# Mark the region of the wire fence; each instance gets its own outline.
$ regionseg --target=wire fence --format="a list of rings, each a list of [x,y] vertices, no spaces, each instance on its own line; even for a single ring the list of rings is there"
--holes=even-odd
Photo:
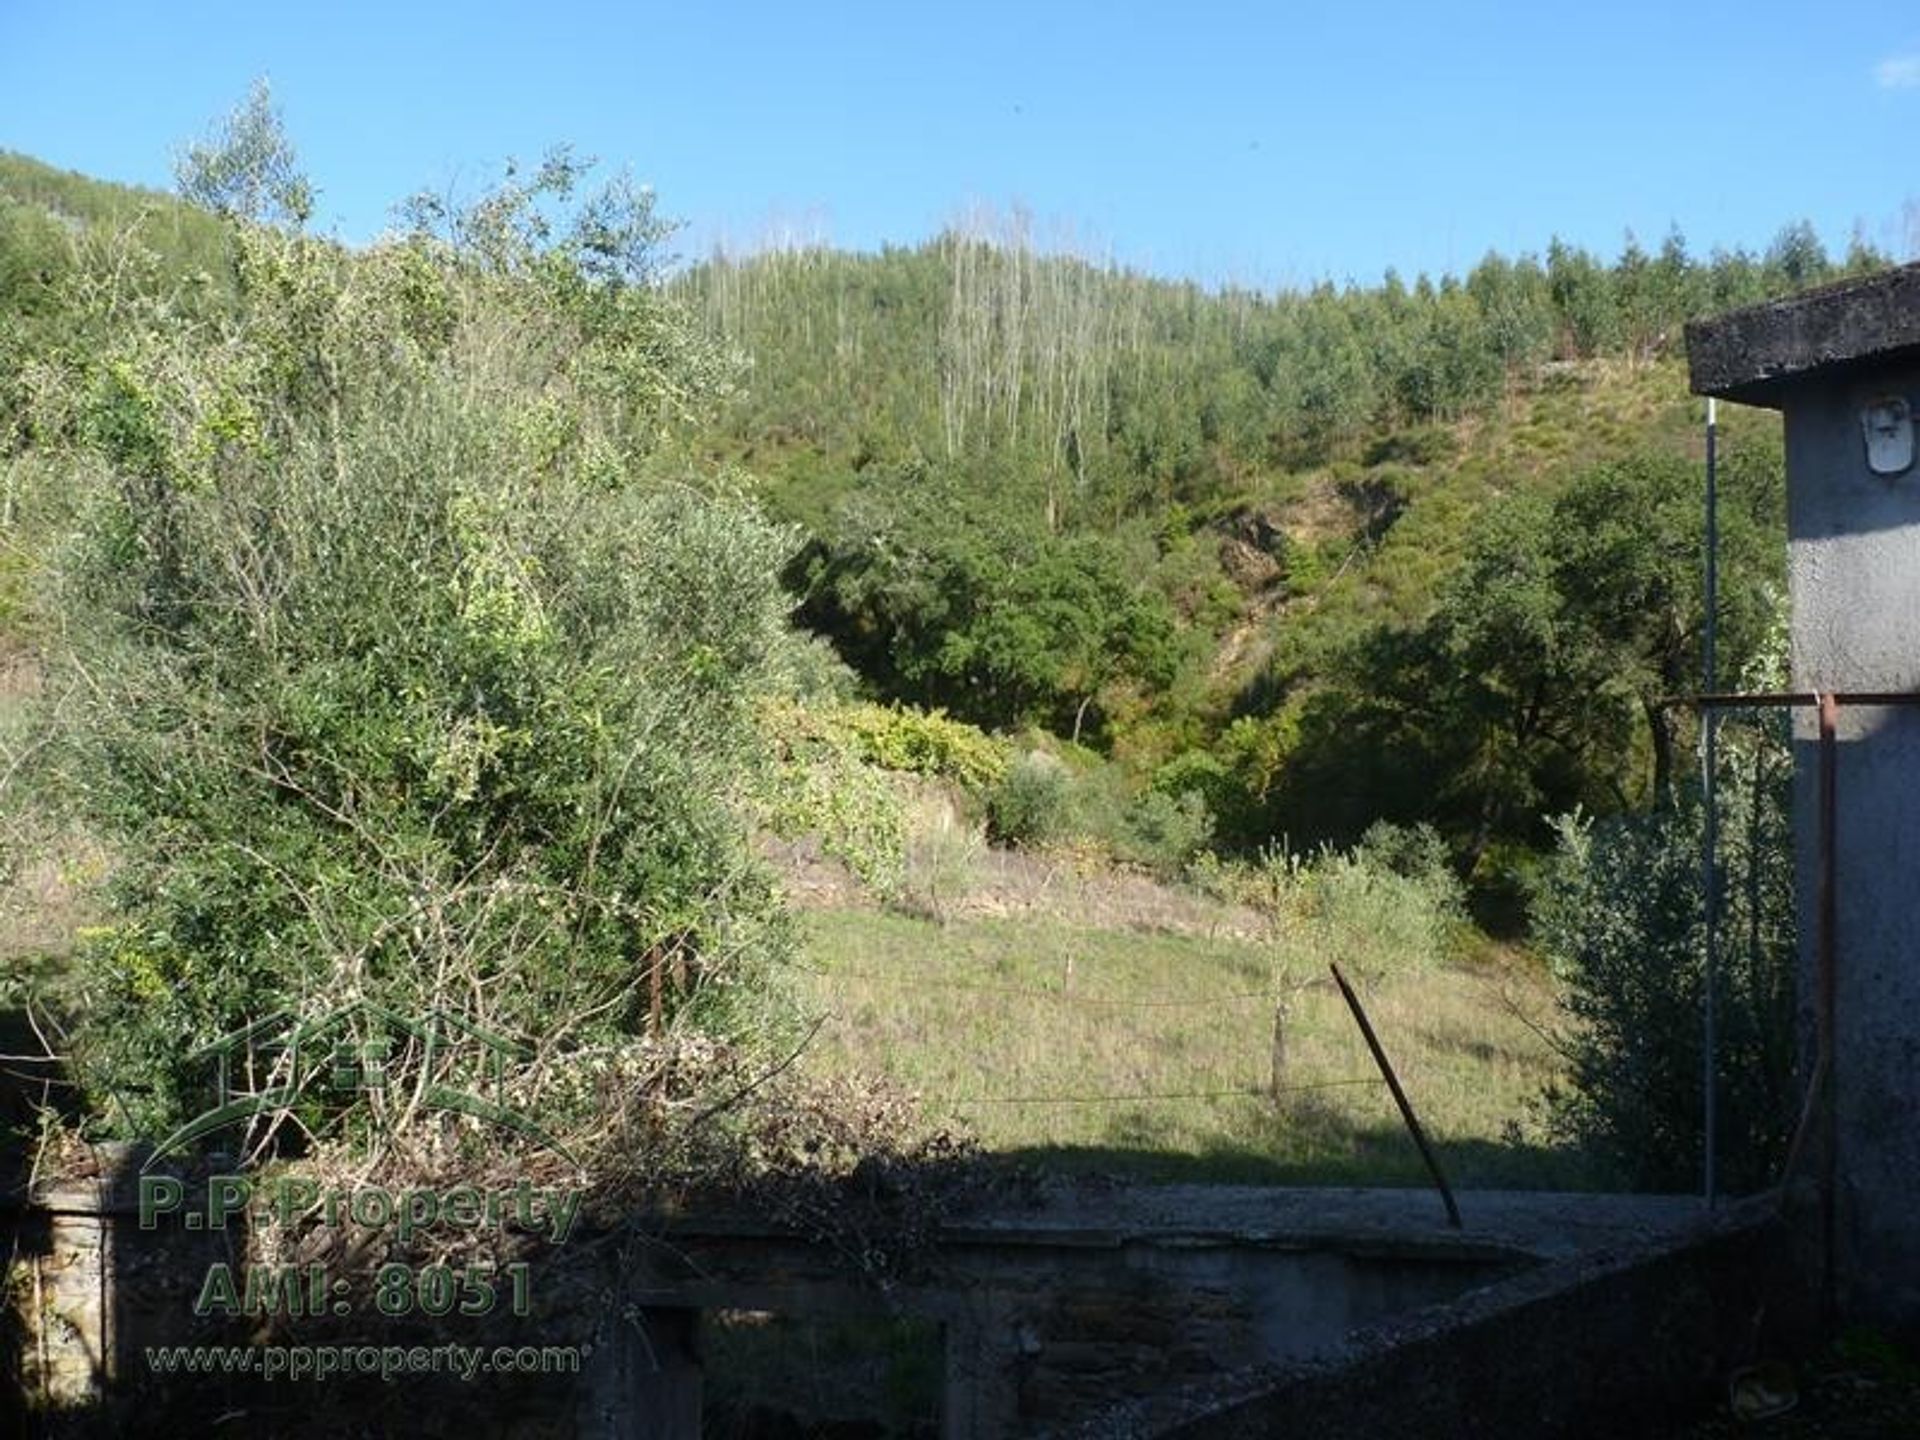
[[[1282,1005],[1305,987],[1297,986],[1179,996],[1119,997],[1072,990],[1069,967],[1060,988],[953,979],[900,969],[882,971],[843,966],[828,968],[798,964],[797,971],[827,982],[869,982],[911,989],[916,992],[941,991],[1008,996],[1072,1007],[1083,1007],[1103,1013],[1105,1025],[1118,1024],[1142,1044],[1152,1044],[1162,1037],[1145,1033],[1113,1017],[1114,1011],[1196,1011],[1229,1006]],[[1376,1074],[1298,1083],[1279,1083],[1276,1075],[1260,1083],[1226,1087],[1103,1091],[1087,1093],[978,1093],[940,1096],[938,1104],[953,1110],[982,1107],[1131,1105],[1241,1099],[1272,1103],[1287,1095],[1359,1087],[1383,1087],[1384,1079]]]
[[[902,972],[881,972],[839,967],[829,970],[806,966],[795,966],[801,972],[829,980],[854,979],[893,984],[908,984],[923,988],[1002,994],[1074,1004],[1129,1009],[1190,1009],[1257,1002],[1276,1003],[1287,998],[1290,991],[1266,989],[1174,998],[1145,999],[1103,996],[1072,991],[1069,985],[1059,989],[938,979]]]
[[[1379,1086],[1385,1083],[1380,1076],[1348,1078],[1276,1087],[1268,1086],[1251,1086],[1212,1090],[1112,1093],[1086,1095],[950,1097],[946,1103],[954,1105],[994,1105],[1097,1104],[1232,1098],[1248,1098],[1267,1100],[1282,1094],[1358,1086]]]

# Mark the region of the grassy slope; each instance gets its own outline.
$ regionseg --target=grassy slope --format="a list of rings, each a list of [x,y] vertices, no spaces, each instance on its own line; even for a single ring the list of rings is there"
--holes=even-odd
[[[828,910],[809,915],[805,999],[829,1017],[805,1063],[830,1071],[874,1065],[920,1094],[932,1115],[958,1117],[989,1149],[1053,1165],[1170,1180],[1423,1184],[1424,1172],[1344,1004],[1324,981],[1293,993],[1285,1031],[1288,1094],[1277,1104],[1264,1093],[1271,1076],[1274,998],[1291,978],[1318,978],[1318,961],[1284,944],[1083,928],[1036,918],[961,920],[946,925],[870,911]],[[1578,1183],[1577,1169],[1563,1157],[1527,1140],[1530,1101],[1557,1071],[1552,1051],[1525,1019],[1551,1010],[1551,988],[1525,961],[1491,959],[1391,980],[1367,999],[1370,1015],[1453,1179],[1469,1186],[1551,1186]],[[1111,1099],[1169,1093],[1186,1099]]]
[[[177,279],[196,270],[219,271],[226,253],[223,227],[214,217],[165,192],[98,180],[75,172],[64,171],[17,152],[0,150],[0,202],[14,204],[53,217],[77,237],[90,229],[105,238],[138,223],[142,242],[159,253],[162,273]]]

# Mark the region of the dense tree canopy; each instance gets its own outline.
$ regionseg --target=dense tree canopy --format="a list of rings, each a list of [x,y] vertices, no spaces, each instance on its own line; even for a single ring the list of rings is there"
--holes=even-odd
[[[1664,702],[1698,689],[1702,672],[1704,519],[1694,469],[1682,459],[1645,458],[1584,471],[1556,498],[1515,499],[1484,516],[1462,563],[1443,584],[1423,626],[1368,631],[1337,656],[1324,683],[1295,700],[1288,763],[1272,787],[1264,825],[1287,831],[1311,818],[1356,833],[1372,817],[1437,819],[1471,860],[1498,837],[1544,840],[1544,818],[1580,806],[1605,812],[1669,794],[1674,780],[1678,727],[1686,712]],[[1758,653],[1781,602],[1784,552],[1778,543],[1783,488],[1770,465],[1742,464],[1726,472],[1720,518],[1723,571],[1719,620],[1720,653],[1731,674]]]

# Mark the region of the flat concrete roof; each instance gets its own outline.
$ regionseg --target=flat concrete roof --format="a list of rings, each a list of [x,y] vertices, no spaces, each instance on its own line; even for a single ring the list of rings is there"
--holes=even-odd
[[[1822,371],[1862,369],[1873,363],[1920,358],[1920,262],[1689,323],[1685,329],[1692,392],[1778,409],[1792,383]]]
[[[1058,1177],[1022,1199],[993,1201],[943,1220],[939,1232],[942,1245],[1060,1249],[1118,1249],[1126,1245],[1318,1249],[1440,1260],[1519,1258],[1550,1260],[1621,1247],[1693,1228],[1708,1214],[1700,1196],[1463,1190],[1456,1192],[1464,1228],[1450,1229],[1439,1195],[1431,1188],[1367,1188],[1115,1183],[1094,1178]],[[677,1239],[782,1238],[787,1234],[759,1217],[708,1212],[666,1218],[665,1229]]]

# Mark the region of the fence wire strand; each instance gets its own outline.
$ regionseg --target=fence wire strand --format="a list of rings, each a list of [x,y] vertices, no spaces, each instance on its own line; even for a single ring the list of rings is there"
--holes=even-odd
[[[1351,1078],[1284,1086],[1277,1090],[1267,1086],[1252,1086],[1213,1090],[1128,1093],[1085,1095],[951,1097],[942,1102],[949,1105],[1038,1104],[1103,1104],[1195,1099],[1238,1098],[1270,1099],[1275,1095],[1353,1086],[1379,1086],[1385,1083],[1379,1076]]]
[[[806,966],[794,966],[802,973],[828,980],[855,979],[894,984],[910,984],[923,988],[1002,994],[1061,1002],[1124,1009],[1170,1009],[1203,1008],[1223,1004],[1244,1004],[1256,1001],[1275,1002],[1285,998],[1284,992],[1269,990],[1249,990],[1201,997],[1138,999],[1081,994],[1065,990],[930,978],[908,974],[837,968],[831,970]]]

